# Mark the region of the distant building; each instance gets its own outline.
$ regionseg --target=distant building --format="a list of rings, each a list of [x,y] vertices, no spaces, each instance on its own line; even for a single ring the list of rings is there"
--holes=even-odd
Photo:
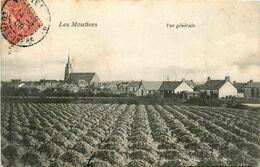
[[[43,91],[47,89],[57,88],[61,87],[61,86],[63,82],[64,81],[50,80],[41,79],[38,83],[38,89],[41,91]]]
[[[18,85],[17,88],[18,89],[23,89],[27,91],[29,95],[30,94],[35,93],[40,91],[40,88],[38,83],[37,82],[27,81],[28,82],[23,82]]]
[[[103,82],[103,86],[105,89],[112,90],[118,90],[118,88],[119,90],[118,85],[120,85],[122,81],[106,81],[108,82]]]
[[[139,96],[145,96],[151,94],[149,95],[159,94],[160,92],[159,90],[162,84],[162,81],[141,81],[141,82],[138,89],[136,93],[138,97]]]
[[[129,82],[125,81],[123,82],[121,82],[117,84],[117,89],[120,90],[126,91],[127,89],[128,84],[129,86]]]
[[[126,91],[129,92],[136,93],[139,87],[140,87],[141,81],[132,81],[134,82],[130,82],[126,87]]]
[[[22,83],[21,79],[11,79],[11,81],[1,81],[1,88],[11,88],[15,89],[19,87],[18,86]]]
[[[236,87],[230,82],[230,80],[229,76],[226,76],[224,80],[211,80],[211,79],[209,76],[206,82],[202,85],[199,86],[199,91],[204,94],[205,97],[216,98],[224,98],[237,97],[238,92]]]
[[[96,73],[70,73],[68,77],[65,82],[70,83],[78,84],[81,87],[87,86],[91,85],[95,83],[99,83],[100,81],[100,80]]]
[[[185,81],[193,90],[195,88],[197,84],[192,80],[185,80]]]
[[[65,70],[64,81],[67,83],[73,84],[77,84],[80,87],[84,87],[92,85],[98,83],[100,83],[100,80],[96,73],[88,73],[90,72],[84,73],[74,73],[72,67],[72,65],[70,61],[70,57],[68,55],[68,61],[66,65]]]
[[[245,97],[245,85],[246,87],[247,83],[239,83],[235,81],[234,80],[233,84],[237,89],[238,92],[237,97]]]
[[[189,100],[190,99],[199,98],[200,96],[200,92],[198,91],[184,91],[183,94],[183,98]]]
[[[164,97],[168,97],[174,95],[174,94],[178,94],[185,91],[192,92],[193,90],[186,82],[184,79],[181,81],[163,81],[161,87],[159,89],[160,92]]]
[[[248,98],[260,98],[260,82],[253,82],[253,80],[251,80],[245,85],[244,90],[245,90],[244,94],[245,92],[245,97]]]
[[[80,88],[77,84],[71,83],[64,83],[62,88],[66,90],[70,90],[68,91],[75,93],[79,91],[80,89]]]

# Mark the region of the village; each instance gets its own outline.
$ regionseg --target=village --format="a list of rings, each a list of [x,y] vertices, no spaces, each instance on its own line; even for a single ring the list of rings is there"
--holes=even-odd
[[[85,97],[98,95],[99,96],[129,96],[133,97],[156,96],[164,97],[165,98],[178,97],[189,100],[195,98],[222,99],[242,98],[249,99],[260,99],[260,82],[256,82],[252,80],[244,83],[233,81],[232,83],[230,76],[223,76],[223,78],[211,78],[210,76],[203,82],[196,82],[192,79],[184,79],[177,81],[170,81],[169,79],[165,81],[143,81],[145,80],[137,81],[101,81],[96,72],[90,73],[91,72],[81,73],[74,72],[70,58],[69,56],[65,68],[64,80],[48,80],[42,79],[38,81],[23,81],[20,79],[13,79],[10,81],[2,81],[1,88],[2,96],[27,96],[43,94],[50,96],[60,95],[65,96],[70,96],[74,94],[78,94]],[[64,92],[60,94],[54,92]]]

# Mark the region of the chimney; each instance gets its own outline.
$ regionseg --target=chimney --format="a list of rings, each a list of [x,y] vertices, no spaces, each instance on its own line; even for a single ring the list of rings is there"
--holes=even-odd
[[[210,81],[211,79],[209,75],[207,78],[207,81]]]
[[[251,83],[254,81],[252,80],[248,81]]]
[[[233,84],[236,84],[236,81],[233,81]]]
[[[185,82],[185,79],[183,77],[182,82]]]
[[[226,76],[225,79],[225,81],[230,81],[230,77],[228,76]]]

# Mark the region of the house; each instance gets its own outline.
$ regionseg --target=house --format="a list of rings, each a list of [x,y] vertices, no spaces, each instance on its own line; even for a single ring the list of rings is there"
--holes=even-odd
[[[38,83],[38,89],[41,91],[43,91],[47,89],[57,88],[61,86],[60,85],[64,82],[55,80],[49,80],[41,79]]]
[[[77,84],[73,83],[67,83],[63,84],[63,87],[62,88],[71,92],[76,93],[81,90],[80,89],[80,88]]]
[[[117,89],[120,90],[126,91],[127,89],[128,84],[129,86],[129,82],[125,81],[121,82],[117,84]]]
[[[22,89],[28,92],[28,94],[36,93],[40,91],[39,84],[37,82],[33,82],[29,81],[28,82],[24,82],[18,85],[17,87],[18,91],[19,89],[22,90]]]
[[[141,81],[141,82],[138,89],[136,93],[138,97],[139,96],[143,96],[150,95],[159,94],[160,92],[159,90],[162,84],[162,82],[160,81]]]
[[[253,80],[251,80],[245,85],[244,89],[245,97],[248,98],[260,98],[260,82],[253,82]]]
[[[163,81],[160,88],[159,89],[160,93],[165,97],[169,97],[173,95],[178,94],[182,92],[187,91],[192,92],[193,90],[185,81],[185,79],[181,80],[183,81]]]
[[[111,90],[118,90],[118,85],[122,84],[121,83],[121,81],[107,81],[109,82],[104,82],[103,84],[104,88]]]
[[[43,84],[44,85],[48,88],[53,88],[58,87],[58,86],[61,82],[62,81],[53,80],[49,80],[41,79],[39,82],[39,84]]]
[[[184,91],[183,94],[183,98],[189,100],[190,99],[199,98],[200,96],[200,92],[198,91]]]
[[[193,90],[196,86],[196,83],[192,80],[185,80],[185,81]]]
[[[96,73],[70,73],[65,81],[67,83],[79,84],[77,85],[80,87],[85,87],[90,85],[99,83],[100,81],[100,80]]]
[[[224,98],[237,97],[238,92],[236,87],[230,82],[230,80],[229,76],[226,76],[224,80],[211,80],[211,79],[209,76],[208,78],[206,82],[207,83],[205,83],[199,87],[199,91],[205,96],[203,97],[218,98]]]
[[[238,92],[237,97],[245,97],[245,85],[246,87],[247,83],[239,83],[235,81],[234,80],[233,84],[237,89]]]
[[[129,83],[126,87],[126,91],[129,92],[136,93],[136,92],[140,86],[141,82],[142,81],[133,81]]]

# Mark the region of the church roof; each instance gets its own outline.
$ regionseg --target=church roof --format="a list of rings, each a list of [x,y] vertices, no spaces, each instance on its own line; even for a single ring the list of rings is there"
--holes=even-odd
[[[84,80],[88,82],[92,82],[91,81],[94,77],[96,74],[97,73],[70,73],[67,79],[66,78],[66,82],[73,83],[78,83],[80,79],[81,80]]]

